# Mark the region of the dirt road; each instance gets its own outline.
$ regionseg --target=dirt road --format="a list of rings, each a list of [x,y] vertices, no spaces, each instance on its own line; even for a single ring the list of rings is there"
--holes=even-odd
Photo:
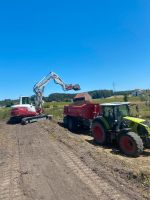
[[[97,174],[96,168],[93,168],[93,162],[92,158],[89,154],[91,148],[89,143],[89,148],[88,155],[83,156],[84,152],[78,146],[78,141],[83,147],[88,148],[87,142],[80,138],[74,143],[74,135],[66,136],[65,142],[59,137],[65,129],[56,124],[50,123],[51,122],[28,124],[27,126],[15,125],[7,125],[3,122],[0,122],[0,200],[100,200],[128,200],[133,199],[140,200],[145,198],[142,195],[141,190],[134,185],[122,181],[120,177],[107,168],[104,167],[105,163],[100,166]],[[104,162],[108,162],[107,158]]]

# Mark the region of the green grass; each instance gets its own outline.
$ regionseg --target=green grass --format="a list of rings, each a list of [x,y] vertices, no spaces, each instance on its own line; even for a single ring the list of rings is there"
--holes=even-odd
[[[0,120],[4,120],[9,119],[10,115],[10,108],[0,108]]]
[[[60,120],[63,119],[63,114],[64,106],[70,104],[67,102],[51,102],[47,103],[44,103],[43,109],[44,107],[44,113],[46,114],[50,114],[54,116],[52,117],[56,120]]]
[[[115,97],[104,98],[92,100],[97,103],[103,103],[118,102],[123,102],[124,100],[123,96],[115,96],[117,97],[113,96]],[[132,103],[142,103],[139,97],[128,97],[128,101]]]

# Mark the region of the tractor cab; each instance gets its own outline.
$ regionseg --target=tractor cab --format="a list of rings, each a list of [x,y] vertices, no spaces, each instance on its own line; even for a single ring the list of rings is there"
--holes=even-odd
[[[108,124],[110,128],[111,129],[120,129],[122,125],[123,121],[123,118],[127,116],[130,116],[130,111],[129,102],[115,102],[113,103],[105,103],[101,104],[102,111],[102,115],[105,120],[105,122],[106,120]]]

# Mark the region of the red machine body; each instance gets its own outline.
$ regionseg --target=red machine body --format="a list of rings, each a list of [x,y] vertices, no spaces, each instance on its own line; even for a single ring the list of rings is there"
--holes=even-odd
[[[12,108],[11,113],[11,117],[18,117],[22,118],[27,117],[32,117],[38,115],[38,113],[33,111],[28,110],[28,108],[26,107],[15,107],[17,108]]]
[[[64,115],[67,116],[79,118],[90,120],[94,119],[96,117],[100,114],[101,110],[100,106],[99,104],[89,103],[85,103],[81,105],[69,105],[64,107]]]

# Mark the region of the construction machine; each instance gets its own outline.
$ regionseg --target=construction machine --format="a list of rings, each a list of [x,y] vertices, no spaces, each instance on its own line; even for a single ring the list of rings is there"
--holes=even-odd
[[[20,122],[23,124],[25,124],[36,121],[40,120],[45,119],[51,118],[51,116],[45,115],[44,116],[42,106],[44,102],[43,99],[43,95],[45,86],[52,80],[54,80],[54,83],[59,84],[62,88],[64,91],[75,90],[80,90],[80,86],[77,84],[74,85],[70,84],[65,84],[62,80],[56,73],[52,72],[49,73],[49,74],[40,81],[34,85],[33,90],[35,94],[34,105],[30,102],[30,98],[25,96],[20,97],[20,103],[21,104],[12,106],[11,115],[11,119],[10,117],[9,123],[13,123]]]

